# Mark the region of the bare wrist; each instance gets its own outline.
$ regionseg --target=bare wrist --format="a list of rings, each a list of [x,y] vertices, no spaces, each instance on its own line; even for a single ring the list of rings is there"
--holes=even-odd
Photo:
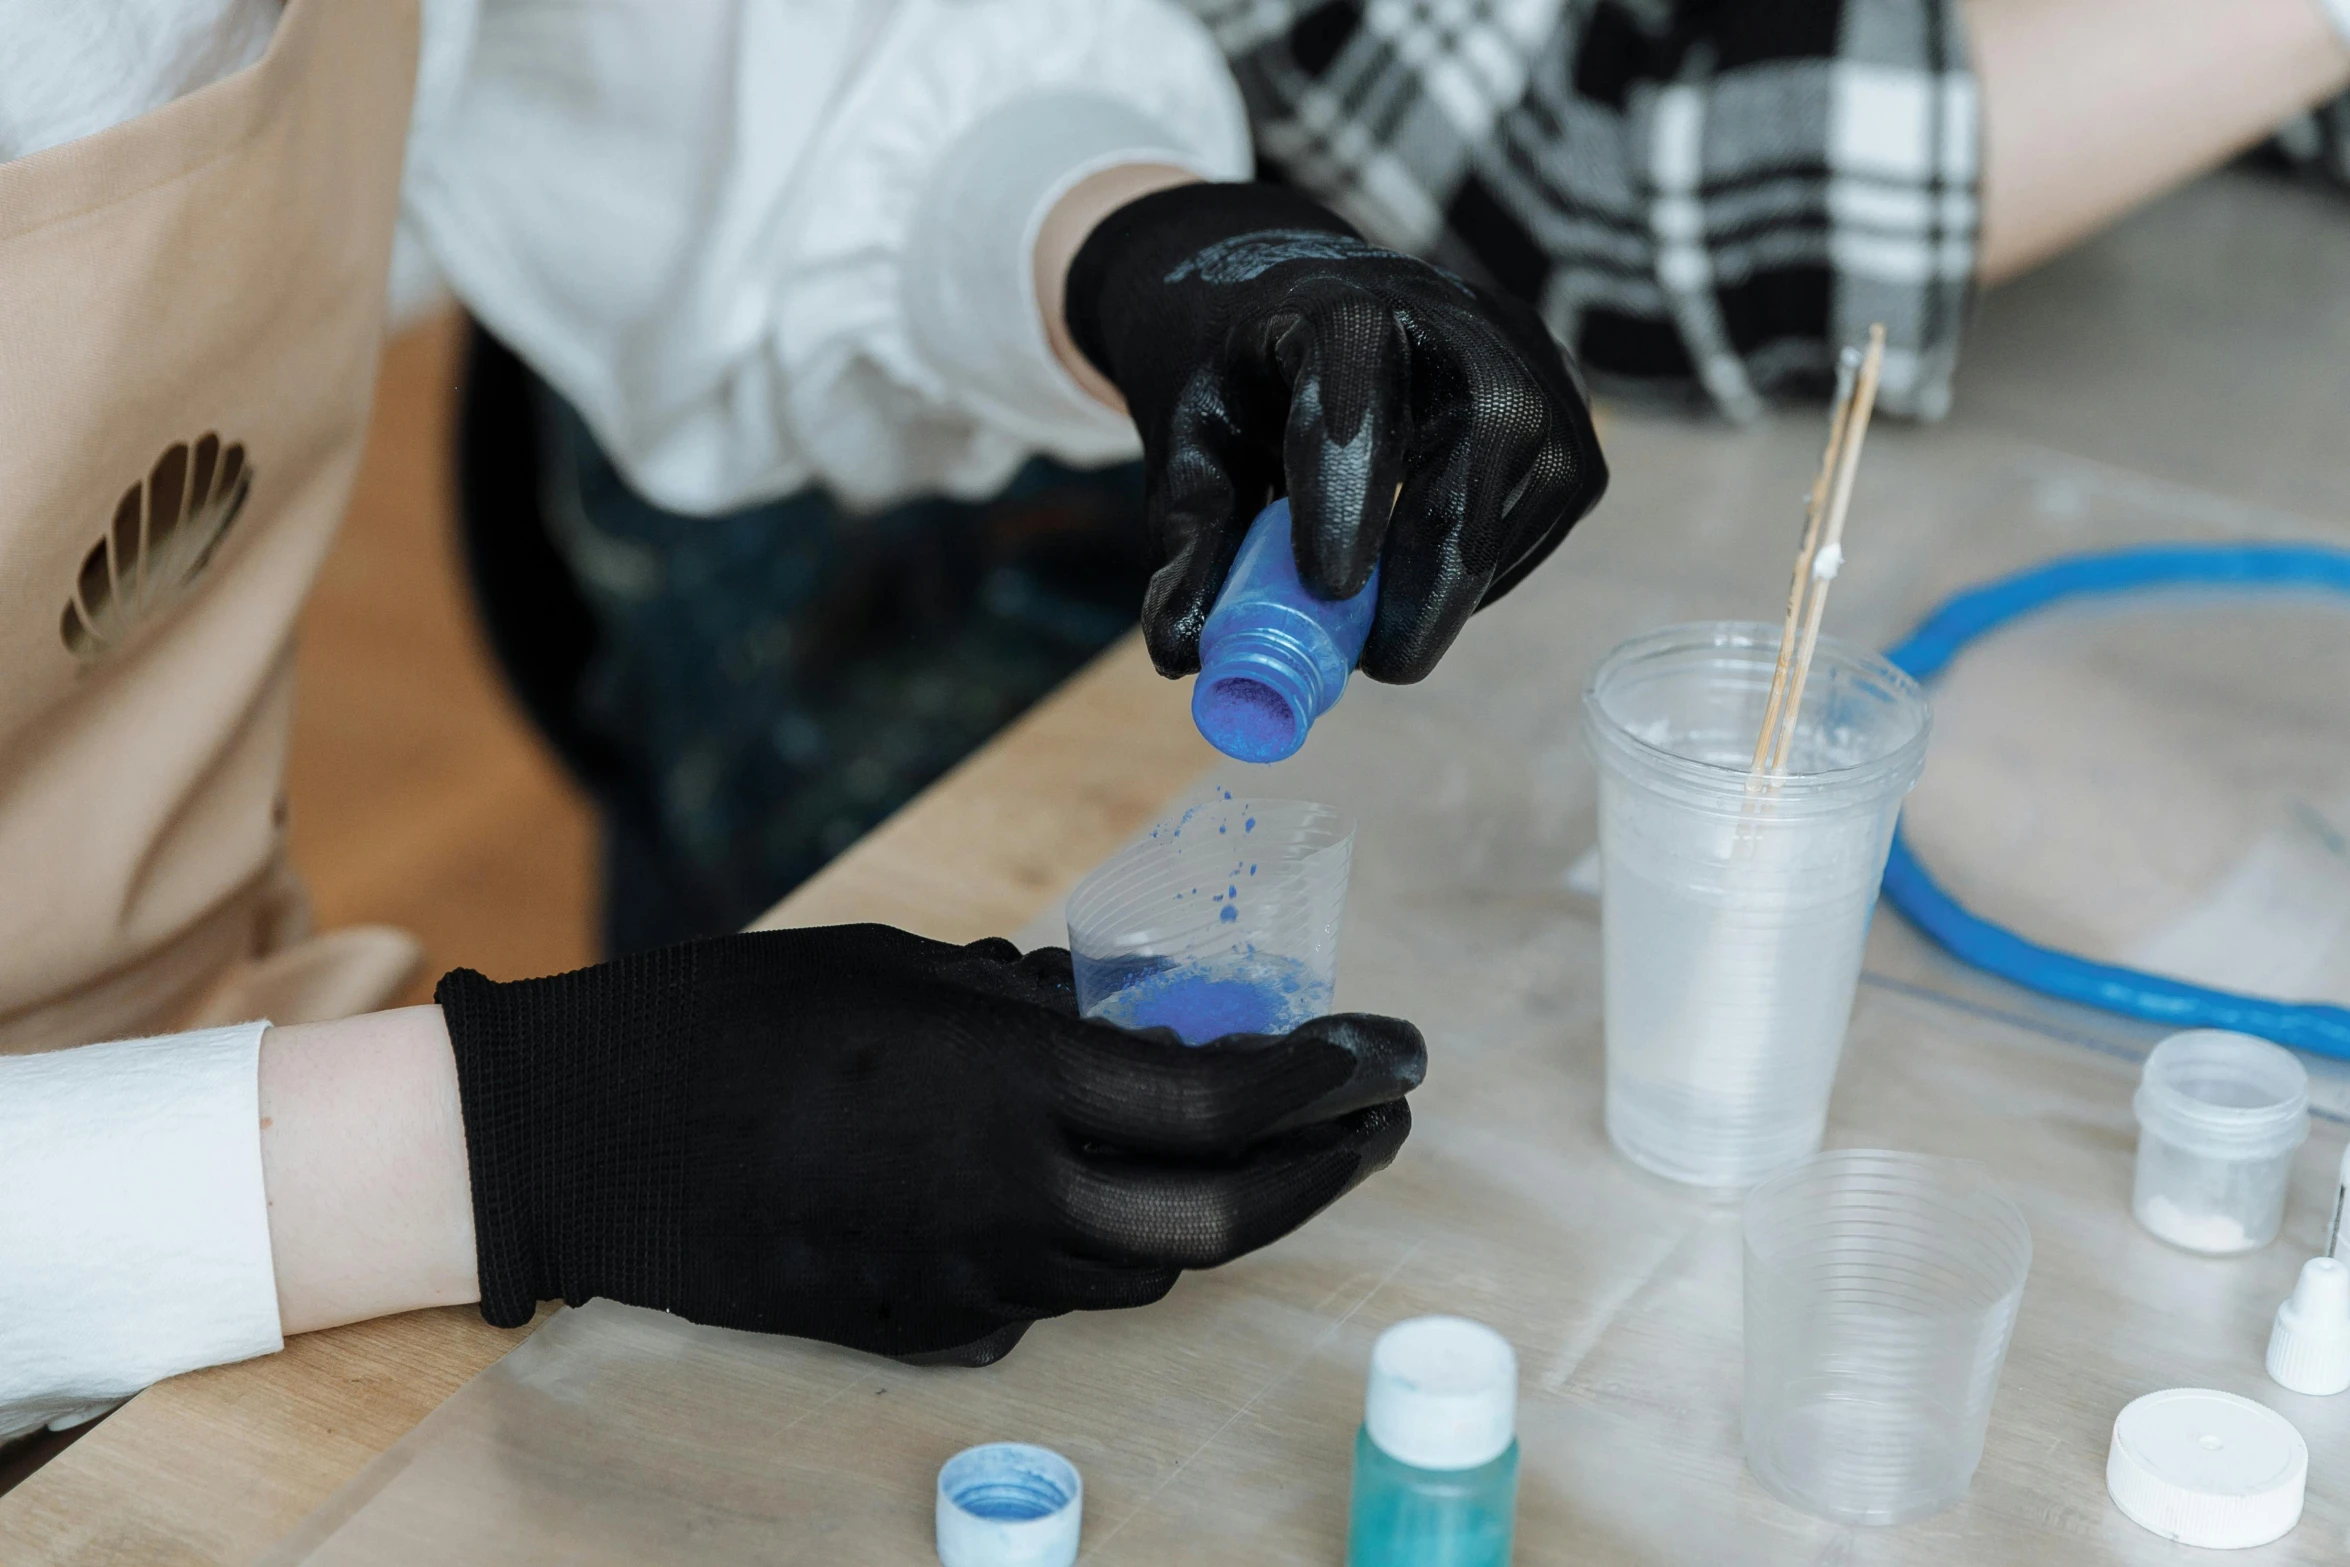
[[[440,1008],[422,1005],[333,1022],[274,1028],[263,1038],[260,1056],[261,1150],[282,1331],[291,1334],[427,1306],[468,1302],[477,1298],[470,1183],[454,1061]]]

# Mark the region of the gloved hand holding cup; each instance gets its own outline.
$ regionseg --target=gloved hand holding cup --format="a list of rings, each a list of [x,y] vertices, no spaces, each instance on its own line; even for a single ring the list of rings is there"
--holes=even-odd
[[[1165,1296],[1183,1269],[1214,1267],[1282,1237],[1391,1160],[1410,1129],[1405,1097],[1425,1072],[1419,1031],[1398,1020],[1345,1015],[1199,1048],[1078,1018],[1068,953],[987,940],[965,948],[870,925],[728,935],[549,978],[500,984],[463,969],[445,976],[437,991],[455,1053],[472,1189],[482,1314],[495,1326],[521,1325],[543,1299],[611,1298],[720,1326],[799,1335],[902,1358],[983,1364],[1009,1351],[1032,1321],[1072,1311],[1144,1305]]]

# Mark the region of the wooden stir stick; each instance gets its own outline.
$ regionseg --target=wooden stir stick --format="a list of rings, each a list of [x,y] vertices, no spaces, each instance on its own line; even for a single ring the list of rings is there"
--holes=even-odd
[[[1818,545],[1821,526],[1854,393],[1861,354],[1849,346],[1840,355],[1838,380],[1821,467],[1807,496],[1805,522],[1787,602],[1780,648],[1750,769],[1758,776],[1765,768],[1773,748],[1802,617],[1802,611]]]
[[[1808,499],[1806,528],[1796,561],[1779,653],[1752,764],[1756,776],[1782,777],[1789,761],[1809,669],[1814,656],[1829,589],[1843,562],[1842,540],[1861,452],[1881,382],[1886,336],[1883,324],[1871,327],[1868,347],[1853,374],[1848,349],[1822,466]]]

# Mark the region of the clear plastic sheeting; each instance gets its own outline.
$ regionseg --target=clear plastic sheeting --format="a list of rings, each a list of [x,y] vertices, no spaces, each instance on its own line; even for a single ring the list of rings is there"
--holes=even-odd
[[[1673,425],[1632,424],[1612,436],[1622,490],[1568,557],[1482,618],[1433,680],[1407,691],[1365,683],[1292,762],[1246,776],[1252,792],[1331,800],[1359,818],[1338,1004],[1414,1016],[1431,1036],[1431,1073],[1399,1163],[1291,1238],[1219,1272],[1190,1276],[1158,1307],[1042,1323],[1004,1364],[983,1371],[916,1370],[820,1346],[707,1330],[605,1304],[562,1315],[440,1410],[283,1548],[279,1563],[920,1562],[931,1552],[931,1486],[941,1461],[973,1442],[1023,1439],[1067,1454],[1087,1479],[1085,1561],[1112,1564],[1336,1562],[1342,1557],[1350,1457],[1371,1341],[1394,1321],[1447,1312],[1492,1323],[1521,1361],[1519,1559],[1531,1563],[1780,1562],[1847,1550],[1853,1562],[2164,1561],[2169,1548],[2110,1508],[2102,1471],[2113,1414],[2147,1389],[2191,1383],[2277,1400],[2259,1361],[2272,1312],[2322,1238],[2342,1128],[2325,1123],[2300,1151],[2280,1242],[2224,1265],[2165,1247],[2131,1220],[2132,1090],[2153,1029],[2044,1002],[1957,967],[1890,916],[1877,920],[1830,1115],[1827,1142],[1980,1158],[2023,1211],[2039,1246],[1973,1488],[1955,1507],[1917,1523],[1855,1534],[1775,1500],[1743,1468],[1739,1211],[1636,1171],[1610,1151],[1602,1127],[1601,950],[1596,908],[1564,881],[1593,834],[1594,781],[1576,741],[1581,680],[1607,648],[1643,627],[1771,601],[1785,528],[1726,533],[1702,501],[1704,440]],[[1895,432],[1871,450],[1886,489],[1968,502],[1956,511],[1873,504],[1838,602],[1851,636],[1883,643],[1952,587],[2089,540],[2078,511],[2050,538],[2038,487],[2096,472],[2027,448]],[[2169,752],[2149,742],[2120,774],[2038,774],[2045,809],[2164,820],[2154,778]],[[2278,1550],[2322,1560],[2350,1523],[2350,1483],[2318,1475],[2303,1526]],[[2297,1401],[2291,1415],[2319,1452],[2350,1445],[2350,1401]],[[2187,742],[2199,690],[2142,710]],[[1810,422],[1782,429],[1788,495],[1799,495]],[[1951,874],[1984,860],[1973,845],[1938,837],[1930,851]],[[2194,513],[2137,514],[2145,536],[2177,536]],[[2114,502],[2097,537],[2126,536],[2130,512]],[[1673,529],[1715,537],[1711,555],[1674,544]],[[2226,642],[2200,666],[2208,683],[2229,670]],[[1057,907],[1025,934],[1059,939]]]
[[[1047,1321],[996,1368],[916,1370],[807,1343],[759,1340],[602,1305],[560,1315],[372,1466],[276,1556],[278,1563],[920,1563],[933,1559],[932,1483],[943,1460],[978,1441],[1027,1440],[1066,1454],[1086,1480],[1084,1561],[1114,1567],[1340,1562],[1370,1344],[1395,1321],[1444,1312],[1491,1323],[1518,1351],[1521,1475],[1516,1560],[1540,1563],[2174,1563],[2179,1551],[2125,1519],[2106,1498],[2105,1461],[2115,1414],[2151,1389],[2207,1386],[2285,1410],[2317,1455],[2350,1453],[2350,1401],[2284,1394],[2261,1370],[2272,1314],[2323,1239],[2344,1126],[2327,1115],[2332,1067],[2312,1065],[2318,1124],[2296,1161],[2280,1240],[2225,1262],[2168,1248],[2130,1217],[2136,1067],[2160,1030],[2039,999],[1959,966],[1887,914],[1876,920],[1828,1119],[1827,1144],[1978,1158],[2025,1215],[2035,1249],[1974,1484],[1946,1512],[1890,1529],[1857,1529],[1812,1517],[1766,1493],[1742,1464],[1739,1210],[1637,1171],[1609,1151],[1604,1130],[1598,909],[1565,880],[1594,837],[1594,780],[1578,744],[1580,685],[1609,647],[1662,624],[1776,612],[1821,428],[1808,413],[1742,431],[1618,417],[1606,432],[1614,489],[1553,562],[1475,622],[1430,681],[1406,690],[1357,681],[1295,759],[1245,777],[1248,792],[1329,801],[1359,821],[1337,1004],[1410,1015],[1428,1031],[1432,1067],[1399,1161],[1298,1234],[1134,1312]],[[2349,731],[2341,605],[2263,601],[2058,614],[1972,652],[1936,699],[1936,737],[1911,811],[1920,854],[1964,896],[2029,933],[2137,957],[2262,866],[2260,844],[2304,821],[2293,800],[2338,826]],[[2050,272],[1991,298],[1974,368],[1949,425],[1872,431],[1829,629],[1882,648],[1949,592],[2062,553],[2147,539],[2350,536],[2283,504],[2337,516],[2340,354],[2283,346],[2271,375],[2242,391],[2212,382],[2213,337],[2136,330],[2161,298],[2228,295],[2212,255],[2243,218],[2122,244],[2133,264]],[[2350,1523],[2350,1473],[2316,1464],[2303,1520],[2261,1561],[2335,1561]],[[2192,457],[2244,505],[1994,433],[1996,419],[2114,462],[2172,474]],[[2234,200],[2265,224],[2285,223],[2258,190]],[[1060,940],[1057,906],[1029,934]]]
[[[2062,606],[1985,638],[1935,684],[1938,742],[1908,819],[1916,851],[1963,903],[2033,940],[2214,988],[2292,999],[2350,1003],[2350,597],[2280,589],[2256,591],[2160,591],[2095,605]]]
[[[1740,1459],[1742,1353],[1738,1211],[1641,1174],[1608,1152],[1600,1123],[1596,932],[1580,914],[1528,916],[1523,909],[1482,911],[1432,951],[1387,935],[1356,955],[1396,965],[1393,988],[1425,987],[1451,963],[1468,963],[1462,989],[1516,970],[1545,976],[1448,1008],[1413,1139],[1396,1166],[1287,1241],[1219,1272],[1189,1277],[1157,1308],[1043,1323],[997,1368],[917,1370],[820,1346],[711,1330],[608,1304],[563,1314],[435,1413],[272,1559],[337,1566],[437,1563],[920,1563],[931,1559],[932,1485],[940,1462],[979,1440],[1032,1440],[1069,1456],[1087,1480],[1086,1562],[1150,1567],[1340,1561],[1365,1367],[1377,1332],[1410,1316],[1453,1311],[1494,1324],[1520,1355],[1518,1561],[1620,1564],[1812,1562],[1840,1549],[1854,1562],[2167,1562],[2170,1548],[2112,1511],[2103,1493],[2104,1444],[2115,1412],[2142,1391],[2174,1384],[2209,1385],[2276,1402],[2259,1360],[2272,1312],[2321,1238],[2338,1135],[2303,1148],[2284,1242],[2229,1264],[2176,1252],[2130,1219],[2130,1062],[1883,985],[1864,985],[1829,1137],[1986,1158],[2040,1241],[1973,1488],[1949,1511],[1888,1531],[1849,1532],[1770,1497]],[[2350,1517],[2350,1486],[2319,1474],[2289,1560],[2328,1560]],[[2350,1400],[2293,1400],[2292,1417],[2321,1453],[2350,1445]],[[1364,986],[1364,1004],[1394,1005],[1388,986]]]

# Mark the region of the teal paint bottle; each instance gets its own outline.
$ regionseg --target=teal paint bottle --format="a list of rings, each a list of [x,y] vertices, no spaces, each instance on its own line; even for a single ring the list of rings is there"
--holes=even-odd
[[[1505,1567],[1511,1556],[1519,1462],[1515,1430],[1515,1356],[1508,1342],[1490,1328],[1458,1317],[1425,1317],[1391,1326],[1375,1344],[1367,1386],[1365,1419],[1356,1439],[1348,1549],[1348,1567]]]

